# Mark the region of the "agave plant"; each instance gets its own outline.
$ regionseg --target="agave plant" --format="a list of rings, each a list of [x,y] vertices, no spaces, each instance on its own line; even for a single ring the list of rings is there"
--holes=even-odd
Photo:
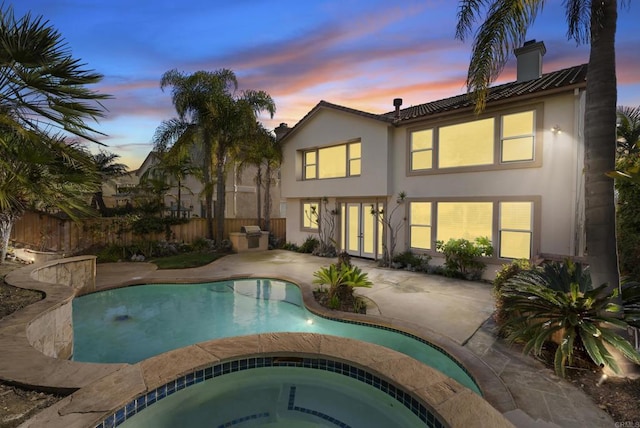
[[[620,370],[614,358],[605,345],[609,345],[633,362],[640,364],[640,355],[627,340],[614,331],[618,329],[625,329],[628,325],[623,319],[623,307],[615,302],[618,295],[617,290],[608,293],[606,283],[592,290],[589,273],[580,264],[559,266],[555,263],[540,270],[526,271],[509,280],[502,289],[504,308],[508,316],[507,325],[509,332],[508,339],[512,341],[525,340],[524,353],[534,352],[537,356],[541,354],[544,344],[560,336],[554,359],[554,370],[560,376],[565,377],[565,367],[573,361],[575,349],[583,348],[594,363],[599,366],[608,366],[618,374]]]
[[[358,287],[369,287],[373,284],[368,278],[367,273],[362,272],[359,267],[345,264],[341,264],[339,268],[333,263],[327,267],[323,267],[314,273],[314,284],[325,285],[329,286],[328,294],[330,299],[337,297],[340,301],[353,294],[353,288]]]
[[[623,281],[621,295],[623,304],[624,316],[625,321],[631,326],[638,328],[640,328],[640,282],[632,281]]]

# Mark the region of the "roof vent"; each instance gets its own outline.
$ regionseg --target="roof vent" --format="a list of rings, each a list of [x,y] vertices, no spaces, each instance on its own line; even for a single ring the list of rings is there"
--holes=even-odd
[[[400,107],[401,107],[403,103],[403,99],[401,98],[396,98],[393,100],[393,104],[395,108],[395,113],[394,117],[395,119],[399,119],[400,117]]]
[[[538,42],[534,39],[524,43],[522,47],[515,49],[514,53],[517,59],[517,82],[523,82],[539,78],[542,74],[542,57],[547,52],[543,42]]]

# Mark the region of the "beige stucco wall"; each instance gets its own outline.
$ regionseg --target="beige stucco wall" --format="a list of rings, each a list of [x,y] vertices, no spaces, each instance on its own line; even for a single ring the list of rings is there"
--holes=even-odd
[[[284,161],[281,168],[282,180],[282,197],[286,199],[287,241],[300,244],[312,233],[301,229],[301,200],[308,199],[318,200],[323,197],[329,197],[329,205],[333,209],[336,198],[386,198],[391,184],[389,161],[393,156],[389,149],[390,145],[388,127],[386,123],[352,114],[321,108],[284,143]],[[299,150],[340,144],[359,138],[361,142],[361,176],[355,177],[302,181],[301,176],[302,161]]]
[[[535,202],[534,237],[533,256],[541,253],[565,256],[582,255],[583,235],[583,161],[583,144],[582,125],[584,92],[566,92],[566,93],[486,110],[486,114],[517,108],[539,107],[542,118],[542,134],[537,134],[537,144],[542,144],[542,164],[535,167],[481,171],[472,171],[409,176],[407,172],[408,131],[422,126],[426,127],[474,119],[472,112],[463,117],[418,122],[396,127],[340,111],[320,109],[286,139],[283,169],[283,196],[287,198],[287,240],[301,244],[311,233],[301,229],[301,200],[328,196],[332,207],[336,198],[389,198],[388,212],[392,210],[398,193],[404,191],[409,199],[432,198],[437,200],[450,198],[462,200],[476,198],[496,200],[506,197],[525,197]],[[334,144],[355,138],[362,138],[362,176],[358,178],[300,181],[301,158],[297,157],[297,150]],[[408,226],[398,236],[396,251],[401,252],[408,248]],[[486,275],[491,278],[504,261],[494,257]],[[550,131],[556,124],[562,130],[558,133]],[[399,220],[402,216],[400,210],[396,215]],[[442,262],[436,258],[434,264]]]
[[[394,151],[397,155],[393,165],[394,181],[393,193],[406,192],[408,198],[455,198],[478,197],[497,198],[501,197],[526,196],[539,198],[540,230],[540,246],[533,252],[567,255],[574,255],[579,250],[575,248],[576,234],[582,234],[581,230],[575,230],[582,171],[582,136],[577,134],[576,111],[579,107],[579,98],[570,93],[545,100],[543,108],[543,134],[537,136],[537,142],[543,144],[542,167],[502,170],[415,176],[407,176],[406,171],[407,141],[407,127],[395,129],[394,136]],[[404,248],[408,238],[408,230],[399,237],[398,248]],[[562,131],[554,134],[550,129],[555,125],[559,125]]]
[[[325,196],[345,197],[350,196],[369,196],[386,195],[389,184],[388,169],[389,146],[386,123],[351,114],[324,109],[320,109],[293,135],[285,141],[283,152],[285,160],[282,165],[282,195],[286,198],[317,198]],[[362,171],[360,177],[355,177],[305,181],[301,180],[302,159],[298,151],[306,149],[340,144],[355,139],[361,139],[362,157],[361,161]]]

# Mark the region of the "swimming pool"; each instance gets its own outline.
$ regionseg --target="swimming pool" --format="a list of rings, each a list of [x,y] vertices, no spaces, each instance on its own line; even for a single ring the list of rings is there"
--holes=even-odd
[[[196,284],[150,284],[105,291],[76,298],[73,302],[74,361],[111,363],[118,362],[134,363],[167,351],[212,339],[270,332],[311,332],[352,338],[384,346],[408,355],[438,370],[479,394],[479,389],[469,374],[456,362],[443,352],[415,337],[388,329],[326,319],[315,315],[305,308],[299,288],[290,282],[268,279],[242,279]]]

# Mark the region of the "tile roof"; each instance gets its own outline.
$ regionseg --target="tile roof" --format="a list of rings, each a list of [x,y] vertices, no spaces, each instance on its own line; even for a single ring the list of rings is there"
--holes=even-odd
[[[587,63],[572,67],[544,74],[540,78],[522,82],[512,82],[489,88],[487,96],[487,104],[528,96],[533,96],[560,91],[565,91],[577,87],[586,87]],[[410,121],[455,111],[471,109],[474,105],[468,93],[457,96],[400,109],[398,120],[395,111],[382,114],[375,114],[335,104],[322,100],[299,121],[294,127],[289,129],[283,138],[290,135],[321,108],[328,108],[392,124],[402,124],[402,122]]]

